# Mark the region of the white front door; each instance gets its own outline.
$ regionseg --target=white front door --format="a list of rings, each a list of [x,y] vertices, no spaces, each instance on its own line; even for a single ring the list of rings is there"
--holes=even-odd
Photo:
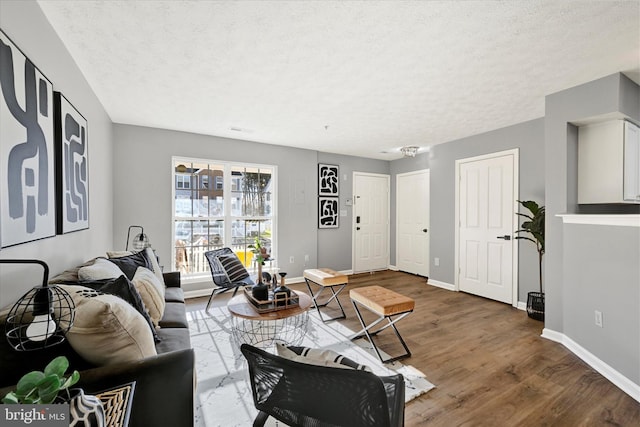
[[[459,290],[510,304],[517,305],[517,258],[514,232],[517,228],[516,204],[517,192],[517,150],[456,161],[458,173],[458,207],[457,211],[459,227],[458,234],[458,284]]]
[[[399,270],[425,277],[429,277],[429,236],[428,232],[429,222],[430,197],[429,192],[429,169],[396,175],[396,266]]]
[[[354,234],[354,258],[353,267],[354,273],[387,269],[389,262],[389,184],[390,180],[388,175],[371,174],[354,172],[354,222],[353,226]]]

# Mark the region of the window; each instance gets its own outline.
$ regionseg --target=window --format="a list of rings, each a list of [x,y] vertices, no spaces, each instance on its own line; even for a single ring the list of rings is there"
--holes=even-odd
[[[175,179],[176,185],[176,189],[190,189],[191,187],[191,183],[190,181],[191,177],[190,175],[182,174],[176,174]]]
[[[275,227],[276,221],[275,166],[255,165],[179,158],[173,158],[173,172],[175,184],[173,203],[173,264],[175,269],[188,277],[210,274],[208,264],[205,259],[204,252],[221,247],[230,247],[238,256],[248,269],[253,269],[251,246],[258,240],[271,253],[275,252]]]

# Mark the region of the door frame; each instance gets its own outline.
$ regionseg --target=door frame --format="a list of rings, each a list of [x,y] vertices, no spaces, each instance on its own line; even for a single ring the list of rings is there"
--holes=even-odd
[[[352,273],[356,273],[355,267],[356,265],[356,220],[356,178],[359,176],[377,177],[386,178],[387,184],[387,210],[386,214],[387,220],[387,237],[386,260],[387,268],[389,268],[390,260],[390,208],[391,176],[388,174],[373,173],[353,171],[352,174],[352,193],[353,197],[352,222]],[[368,269],[362,272],[370,271]]]
[[[395,220],[395,258],[396,260],[395,265],[398,269],[399,236],[399,214],[398,216],[399,207],[398,194],[399,182],[398,177],[420,174],[426,174],[428,179],[429,186],[428,190],[429,202],[429,217],[426,226],[428,230],[430,227],[430,201],[431,197],[430,186],[430,169],[428,168],[414,171],[396,174],[395,179],[396,184],[395,193],[395,213],[396,211]],[[427,236],[429,243],[429,249],[425,263],[427,267],[427,279],[430,275],[430,236]]]
[[[472,157],[455,160],[455,206],[454,210],[455,216],[454,220],[455,238],[454,275],[454,290],[458,292],[459,288],[460,262],[459,264],[460,207],[459,199],[461,178],[460,173],[460,164],[465,163],[489,159],[509,155],[513,155],[513,204],[512,227],[514,231],[518,229],[518,218],[517,214],[519,206],[517,201],[519,197],[519,148],[511,149]],[[518,307],[518,246],[516,238],[512,238],[512,307]]]

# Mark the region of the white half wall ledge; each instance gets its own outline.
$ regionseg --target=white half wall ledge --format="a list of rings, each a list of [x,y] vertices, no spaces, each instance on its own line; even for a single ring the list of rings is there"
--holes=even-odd
[[[594,355],[586,349],[564,334],[547,328],[543,328],[542,337],[561,344],[610,381],[624,392],[640,403],[640,386],[629,379],[609,365]]]
[[[617,226],[640,227],[640,214],[557,214],[556,216],[561,218],[564,224],[579,224],[594,225]]]

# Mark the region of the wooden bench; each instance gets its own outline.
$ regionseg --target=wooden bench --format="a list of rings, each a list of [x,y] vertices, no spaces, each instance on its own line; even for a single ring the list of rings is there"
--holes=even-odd
[[[317,269],[310,269],[304,270],[303,275],[315,307],[321,320],[325,322],[333,320],[342,319],[346,317],[344,310],[338,298],[339,293],[345,288],[348,283],[348,276],[345,275],[328,268],[321,268]],[[335,299],[341,311],[341,315],[326,319],[323,316],[320,308],[325,307]],[[318,302],[320,296],[325,288],[329,288],[332,294],[327,300],[322,303]],[[315,295],[310,284],[316,285],[319,289]]]
[[[363,329],[352,338],[353,340],[361,338],[366,336],[371,343],[377,355],[382,362],[385,363],[411,356],[411,352],[394,324],[414,311],[415,301],[410,298],[380,286],[369,286],[350,290],[350,297]],[[392,327],[405,350],[404,354],[384,360],[373,338],[377,334],[390,326]],[[376,314],[379,318],[367,325],[358,307],[363,307]],[[376,331],[370,332],[371,329],[386,319],[388,323]]]

